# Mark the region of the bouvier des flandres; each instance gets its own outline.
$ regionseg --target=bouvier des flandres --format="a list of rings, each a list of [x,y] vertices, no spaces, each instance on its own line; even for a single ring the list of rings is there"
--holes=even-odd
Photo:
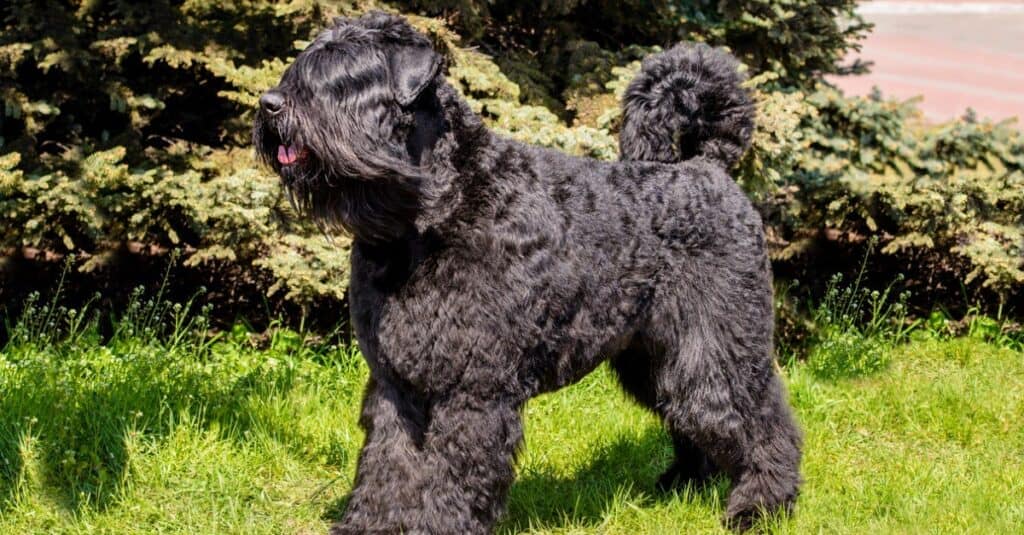
[[[370,370],[361,419],[366,435],[348,508],[332,533],[487,534],[498,519],[514,476],[514,459],[522,437],[521,410],[529,398],[572,384],[607,360],[632,398],[661,416],[674,444],[675,458],[658,487],[702,481],[720,470],[732,479],[725,521],[745,529],[762,513],[792,508],[799,486],[800,438],[772,359],[773,314],[771,276],[760,217],[727,171],[750,145],[754,111],[733,57],[703,45],[682,44],[647,59],[625,95],[620,162],[595,161],[520,143],[489,131],[443,75],[443,61],[428,39],[399,17],[377,12],[355,19],[341,19],[318,36],[287,69],[279,85],[262,96],[253,136],[258,153],[280,176],[297,209],[326,228],[344,228],[354,237],[349,294],[352,324]]]

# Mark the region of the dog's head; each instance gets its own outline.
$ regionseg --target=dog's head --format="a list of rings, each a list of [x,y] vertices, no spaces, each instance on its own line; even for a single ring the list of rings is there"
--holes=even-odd
[[[352,213],[338,213],[357,209],[353,204],[370,202],[357,197],[372,195],[371,190],[397,196],[400,190],[413,190],[422,173],[420,162],[423,152],[437,136],[437,95],[427,89],[435,85],[441,72],[442,58],[432,47],[430,41],[401,18],[375,11],[356,19],[339,19],[315,39],[286,70],[279,84],[262,95],[254,127],[254,143],[260,158],[279,173],[296,207],[318,219],[351,228]],[[395,206],[368,208],[387,211]]]

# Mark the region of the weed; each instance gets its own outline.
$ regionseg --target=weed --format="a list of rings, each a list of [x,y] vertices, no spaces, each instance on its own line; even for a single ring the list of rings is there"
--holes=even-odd
[[[815,330],[812,334],[807,363],[811,370],[820,376],[833,378],[863,375],[879,371],[887,365],[887,351],[906,338],[917,325],[917,321],[908,321],[906,304],[910,292],[902,292],[893,299],[893,288],[903,280],[901,274],[882,291],[862,287],[868,261],[877,243],[873,238],[869,243],[856,276],[850,285],[843,285],[841,273],[835,275],[829,280],[823,300],[812,308],[811,317]]]

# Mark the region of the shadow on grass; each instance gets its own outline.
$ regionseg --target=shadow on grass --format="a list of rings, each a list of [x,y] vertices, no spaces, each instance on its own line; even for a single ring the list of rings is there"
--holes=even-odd
[[[333,524],[341,520],[347,508],[351,496],[350,492],[330,502],[321,515],[321,519]]]
[[[57,503],[72,513],[86,507],[101,511],[111,505],[120,494],[131,461],[126,446],[129,435],[138,434],[148,439],[159,439],[168,435],[181,423],[180,416],[191,413],[192,420],[205,427],[215,422],[223,429],[237,429],[248,424],[248,418],[237,412],[247,394],[237,384],[224,390],[203,390],[198,386],[202,376],[178,376],[174,384],[146,380],[144,376],[137,382],[114,381],[99,388],[62,392],[62,385],[35,383],[33,392],[20,392],[0,398],[0,421],[14,436],[0,440],[0,457],[5,465],[0,472],[0,511],[12,506],[19,491],[19,482],[26,480],[28,466],[19,447],[19,436],[31,436],[34,446],[33,456],[42,481],[31,481],[30,486],[43,485],[56,491]]]
[[[633,504],[648,505],[669,501],[675,498],[675,492],[664,493],[656,490],[655,483],[658,477],[669,464],[673,455],[670,441],[664,431],[656,427],[649,427],[639,438],[620,437],[610,444],[599,449],[585,465],[568,476],[553,474],[550,467],[533,468],[521,475],[511,490],[508,511],[497,532],[504,534],[517,533],[531,529],[570,526],[597,526],[603,523],[616,504],[625,501]],[[712,485],[694,490],[702,502],[714,493]]]
[[[251,429],[278,431],[285,445],[300,454],[304,452],[292,435],[285,434],[279,422],[269,421],[278,415],[253,410],[261,400],[285,395],[298,384],[290,366],[264,366],[270,354],[252,354],[244,359],[230,356],[237,348],[211,349],[198,356],[180,349],[170,352],[153,346],[110,352],[98,348],[7,355],[19,368],[0,387],[0,513],[14,507],[27,479],[30,487],[42,486],[51,491],[57,505],[72,513],[85,509],[103,510],[115,504],[123,494],[132,461],[127,445],[132,436],[155,442],[173,433],[180,425],[195,425],[202,429],[217,429],[226,438],[242,442],[249,440]],[[19,445],[24,436],[32,437],[32,475]]]
[[[18,481],[23,471],[23,461],[19,451],[19,445],[18,436],[10,429],[0,429],[0,513],[12,506],[18,494]]]
[[[533,528],[551,528],[567,526],[597,526],[603,523],[615,504],[624,500],[634,504],[649,505],[670,501],[676,498],[675,492],[664,493],[656,491],[655,484],[658,476],[669,464],[672,454],[671,442],[661,428],[651,427],[638,438],[620,437],[598,451],[579,469],[567,476],[553,475],[551,467],[529,467],[520,474],[510,492],[507,511],[495,532],[505,535],[523,532]],[[712,483],[697,489],[684,501],[706,503],[724,495],[724,488],[729,484],[723,478],[716,478]],[[342,519],[349,499],[347,494],[331,502],[322,513],[321,518],[332,523]]]

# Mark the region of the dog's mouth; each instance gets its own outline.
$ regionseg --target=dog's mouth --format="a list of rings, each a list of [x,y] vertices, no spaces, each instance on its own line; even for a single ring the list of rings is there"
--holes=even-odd
[[[297,143],[295,144],[282,144],[278,145],[277,154],[277,162],[283,166],[292,165],[304,159],[308,156],[308,150],[302,145]]]

